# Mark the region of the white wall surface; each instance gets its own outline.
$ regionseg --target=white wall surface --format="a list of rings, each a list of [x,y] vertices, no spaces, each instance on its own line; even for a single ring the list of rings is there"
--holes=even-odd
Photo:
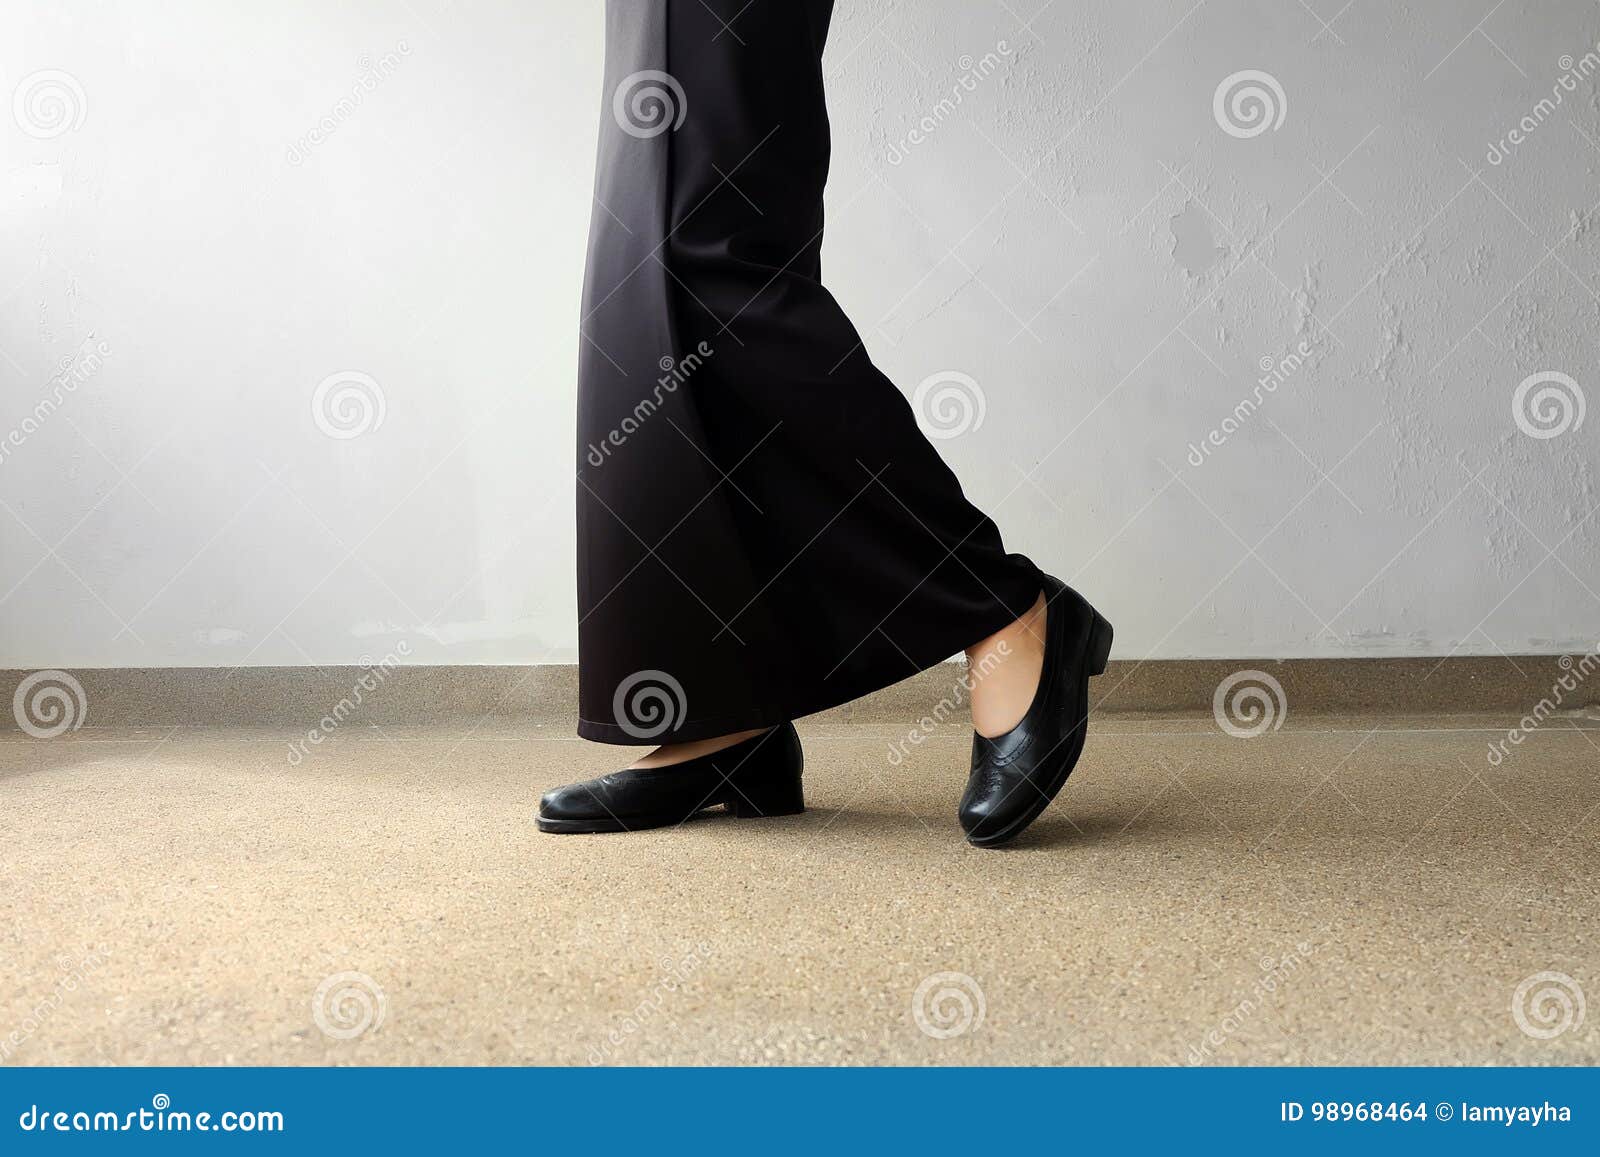
[[[940,446],[1013,545],[1086,590],[1115,619],[1122,658],[1548,652],[1593,645],[1600,627],[1599,413],[1577,425],[1577,405],[1600,405],[1600,75],[1578,75],[1600,42],[1600,7],[1588,0],[1281,0],[839,0],[828,61],[836,139],[826,274],[884,368],[910,395],[931,374],[968,374],[983,420]],[[598,0],[0,1],[0,666],[339,664],[407,649],[417,663],[561,662],[575,659],[572,507],[577,306],[602,82]],[[1283,122],[1254,136],[1213,109],[1219,83],[1248,68],[1268,72],[1282,89]],[[1565,432],[1524,433],[1512,410],[1518,383],[1539,372],[1567,374]],[[1222,426],[1273,361],[1305,344],[1311,356],[1223,437]],[[319,382],[346,372],[382,412],[316,410]],[[340,439],[340,412],[366,431]]]

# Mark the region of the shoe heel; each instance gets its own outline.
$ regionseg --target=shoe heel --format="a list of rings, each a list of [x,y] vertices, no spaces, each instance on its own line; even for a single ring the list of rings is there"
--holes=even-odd
[[[1093,619],[1089,635],[1088,658],[1088,671],[1091,676],[1098,676],[1103,674],[1106,668],[1113,640],[1113,629],[1110,623],[1096,612],[1092,612]]]
[[[727,807],[737,818],[764,818],[799,814],[805,811],[801,774],[796,771],[780,773],[774,777],[738,781],[733,787],[727,801]]]
[[[765,752],[759,750],[749,758],[748,765],[730,779],[725,803],[729,811],[738,818],[761,818],[800,814],[805,811],[802,782],[803,768],[803,750],[791,724],[786,724],[767,742],[779,744]]]

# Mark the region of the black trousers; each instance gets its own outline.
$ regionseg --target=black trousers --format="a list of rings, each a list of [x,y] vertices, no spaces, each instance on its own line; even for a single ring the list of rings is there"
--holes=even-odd
[[[607,0],[606,79],[582,325],[577,506],[581,736],[621,744],[685,741],[770,725],[845,702],[940,662],[1024,614],[1040,592],[1040,575],[1027,559],[1006,553],[994,523],[972,505],[918,426],[907,399],[873,366],[855,329],[820,280],[823,202],[830,143],[821,62],[833,0]]]

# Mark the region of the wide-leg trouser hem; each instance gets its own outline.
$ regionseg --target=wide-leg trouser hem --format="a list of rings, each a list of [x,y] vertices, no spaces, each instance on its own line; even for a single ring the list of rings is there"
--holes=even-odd
[[[979,620],[976,634],[970,627],[962,629],[963,638],[927,636],[918,655],[908,656],[915,667],[897,674],[880,668],[848,681],[842,671],[836,682],[819,685],[814,696],[802,696],[734,714],[691,718],[659,737],[642,736],[617,725],[579,718],[576,733],[585,740],[620,746],[655,746],[708,739],[743,731],[768,728],[831,709],[896,684],[932,668],[1017,621],[1031,610],[1043,588],[1042,575],[1033,568],[1036,581],[1018,587],[1019,593],[998,600],[990,619]]]

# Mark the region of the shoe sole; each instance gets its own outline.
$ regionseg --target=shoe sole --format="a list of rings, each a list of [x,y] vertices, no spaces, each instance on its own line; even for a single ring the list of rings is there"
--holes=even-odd
[[[1111,624],[1096,612],[1091,611],[1094,617],[1080,667],[1080,692],[1076,715],[1080,721],[1069,737],[1067,754],[1063,761],[1063,770],[1050,786],[1038,789],[1043,793],[1035,805],[1000,832],[982,836],[967,836],[968,841],[973,847],[992,848],[1005,844],[1019,835],[1046,810],[1063,787],[1078,762],[1085,747],[1088,727],[1088,695],[1089,679],[1104,674],[1114,633]]]
[[[706,807],[687,816],[678,815],[631,817],[626,821],[610,817],[589,819],[550,819],[540,816],[535,819],[537,828],[540,832],[555,834],[595,834],[633,832],[678,825],[708,813],[711,809]],[[753,812],[748,809],[740,811],[727,804],[727,814],[739,818],[776,818],[780,816],[803,814],[805,807],[782,811]]]
[[[633,817],[627,822],[609,817],[590,819],[548,819],[542,816],[537,817],[536,826],[540,832],[556,834],[592,834],[632,832],[675,825],[693,818],[699,812],[686,816],[655,816]]]

